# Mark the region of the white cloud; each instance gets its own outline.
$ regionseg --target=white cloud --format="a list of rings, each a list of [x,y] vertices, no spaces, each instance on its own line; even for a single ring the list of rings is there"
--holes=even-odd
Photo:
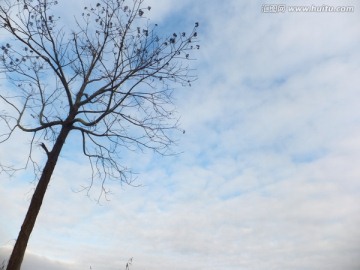
[[[138,182],[144,185],[138,188],[112,186],[114,194],[103,206],[96,205],[81,193],[77,194],[70,191],[88,180],[87,167],[79,160],[65,157],[58,167],[45,201],[29,245],[29,251],[46,257],[53,266],[38,269],[86,269],[91,265],[93,269],[120,269],[130,257],[134,257],[133,269],[309,269],[313,270],[358,269],[360,211],[359,192],[359,170],[357,165],[360,160],[358,95],[360,56],[356,47],[360,40],[359,20],[360,5],[350,0],[342,5],[356,5],[354,14],[261,14],[261,2],[239,3],[235,1],[222,2],[212,1],[184,2],[180,7],[172,1],[150,3],[159,18],[165,18],[170,9],[181,10],[200,22],[201,49],[198,58],[199,79],[192,88],[181,90],[177,97],[183,125],[187,132],[181,139],[179,149],[186,151],[177,157],[159,158],[152,155],[140,156],[142,163],[131,157],[130,161],[140,173]],[[0,190],[2,219],[0,234],[0,245],[11,245],[22,220],[31,186],[15,180],[4,180]],[[33,269],[36,260],[46,260],[29,254],[29,262],[23,269]],[[55,264],[56,260],[65,262],[60,266]],[[328,2],[335,5],[337,1]]]

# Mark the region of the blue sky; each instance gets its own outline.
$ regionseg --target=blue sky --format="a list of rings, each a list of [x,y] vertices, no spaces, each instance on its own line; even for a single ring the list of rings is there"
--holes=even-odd
[[[186,133],[178,136],[179,141],[176,150],[183,151],[181,155],[163,158],[150,153],[128,155],[124,161],[138,172],[138,188],[111,183],[111,201],[99,205],[81,193],[73,192],[88,182],[89,166],[71,152],[64,153],[57,167],[30,241],[23,269],[78,270],[91,268],[98,270],[123,269],[128,258],[134,257],[133,270],[172,269],[176,270],[211,269],[238,270],[299,269],[312,270],[359,269],[360,213],[360,113],[359,109],[360,61],[360,6],[358,1],[324,1],[315,5],[347,5],[356,7],[354,13],[295,13],[263,14],[260,7],[272,1],[197,1],[151,0],[144,3],[151,6],[151,22],[172,26],[176,29],[191,29],[194,21],[199,21],[201,46],[195,63],[199,78],[190,88],[177,88],[176,103]],[[0,191],[0,255],[4,256],[14,243],[34,186],[30,183],[31,177],[21,173],[10,179],[1,174]],[[26,139],[17,134],[16,144],[0,145],[0,159],[20,161]],[[286,1],[286,5],[313,5],[311,1]],[[61,0],[76,9],[80,2]]]

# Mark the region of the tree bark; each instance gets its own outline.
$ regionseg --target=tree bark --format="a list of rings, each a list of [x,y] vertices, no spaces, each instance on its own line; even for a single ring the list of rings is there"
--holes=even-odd
[[[72,127],[63,126],[55,143],[52,150],[48,154],[48,158],[39,181],[36,187],[35,191],[33,195],[26,215],[22,225],[17,239],[8,263],[6,270],[20,270],[21,265],[24,257],[25,252],[30,235],[34,227],[36,219],[40,210],[46,191],[55,167],[60,153],[67,137]]]

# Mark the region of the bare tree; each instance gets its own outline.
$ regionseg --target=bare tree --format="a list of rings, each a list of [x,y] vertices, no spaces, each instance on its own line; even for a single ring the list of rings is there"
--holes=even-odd
[[[92,6],[84,7],[82,15],[77,18],[74,27],[69,27],[53,13],[58,0],[2,0],[0,8],[0,24],[12,39],[1,45],[1,70],[13,85],[10,89],[1,92],[0,98],[9,109],[1,112],[0,119],[8,130],[0,133],[0,144],[9,141],[16,130],[31,134],[32,138],[29,147],[28,164],[32,164],[38,175],[38,181],[25,218],[7,266],[7,270],[19,270],[21,265],[29,238],[32,231],[51,177],[66,140],[71,132],[78,137],[82,147],[83,154],[89,159],[92,170],[92,180],[100,180],[101,187],[100,197],[108,192],[105,183],[109,178],[130,184],[132,180],[130,171],[120,163],[120,149],[150,149],[166,155],[173,142],[169,132],[178,128],[172,101],[172,84],[189,85],[195,78],[192,71],[185,62],[191,60],[190,52],[199,48],[196,29],[198,22],[190,33],[181,32],[161,37],[156,33],[157,25],[151,25],[145,16],[151,7],[143,7],[143,0],[131,0],[129,4],[123,0],[100,0]],[[35,146],[40,146],[46,156],[43,166],[33,156]],[[3,164],[1,170],[9,173],[17,169]],[[92,183],[86,189],[91,189]]]

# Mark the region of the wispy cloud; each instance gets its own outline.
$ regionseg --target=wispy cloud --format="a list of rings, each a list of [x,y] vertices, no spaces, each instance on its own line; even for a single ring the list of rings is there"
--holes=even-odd
[[[200,79],[190,88],[180,89],[176,95],[182,126],[187,131],[181,138],[178,149],[185,152],[179,156],[161,158],[148,154],[138,157],[142,162],[132,157],[127,160],[139,173],[139,188],[113,186],[114,196],[102,206],[96,205],[83,194],[71,192],[88,181],[87,167],[79,160],[65,158],[60,162],[29,245],[29,251],[47,258],[65,262],[60,268],[54,264],[45,269],[86,269],[91,265],[94,269],[120,269],[130,257],[134,257],[133,269],[309,269],[313,270],[336,269],[358,270],[360,210],[359,191],[360,131],[359,92],[360,55],[358,48],[360,41],[360,5],[352,0],[340,5],[355,5],[355,13],[304,13],[262,14],[260,1],[241,3],[234,1],[211,1],[185,2],[179,5],[172,1],[151,3],[158,20],[173,20],[165,15],[171,12],[177,21],[192,19],[200,21],[201,49],[196,63]],[[0,191],[1,205],[0,244],[10,246],[15,237],[28,202],[28,192],[32,186],[14,179],[10,181],[3,178]],[[29,262],[23,269],[34,269],[36,255],[29,255]],[[329,1],[328,5],[339,5],[338,1]],[[297,1],[286,2],[292,4],[300,5]],[[302,5],[313,4],[303,0]]]

